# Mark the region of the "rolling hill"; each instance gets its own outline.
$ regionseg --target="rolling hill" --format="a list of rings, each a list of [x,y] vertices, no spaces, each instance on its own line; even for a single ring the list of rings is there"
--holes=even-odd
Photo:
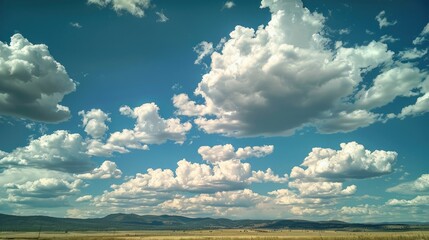
[[[397,230],[428,229],[429,225],[425,224],[408,224],[394,223],[364,224],[350,223],[338,221],[322,221],[318,222],[314,221],[296,220],[233,220],[221,218],[191,218],[180,216],[160,215],[162,216],[148,215],[124,214],[118,213],[99,218],[78,219],[76,218],[59,218],[43,216],[19,216],[0,214],[0,231],[82,231],[108,231],[131,230],[185,230],[208,229],[236,229],[240,228],[249,229],[302,229],[325,230],[329,229],[338,230],[354,230],[358,231],[367,230]]]

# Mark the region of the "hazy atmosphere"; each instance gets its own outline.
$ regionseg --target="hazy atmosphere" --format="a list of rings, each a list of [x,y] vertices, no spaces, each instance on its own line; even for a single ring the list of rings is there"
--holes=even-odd
[[[125,213],[242,219],[277,219],[340,220],[352,222],[371,222],[428,221],[429,211],[429,58],[429,2],[425,0],[368,1],[232,0],[40,0],[36,1],[0,0],[0,214],[39,215],[80,218],[100,217],[115,213]]]

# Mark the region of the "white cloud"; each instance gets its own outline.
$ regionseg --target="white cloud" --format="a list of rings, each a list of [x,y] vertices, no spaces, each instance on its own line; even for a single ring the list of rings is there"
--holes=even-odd
[[[305,207],[299,206],[293,206],[291,209],[291,213],[295,215],[299,215],[299,216],[303,215],[307,215],[312,216],[317,215],[322,216],[327,215],[333,212],[331,209],[312,208]]]
[[[402,109],[400,114],[397,116],[402,119],[406,117],[407,116],[416,116],[425,113],[429,111],[429,92],[427,93],[426,93],[422,96],[418,98],[417,99],[415,104],[407,106]]]
[[[44,135],[37,139],[31,140],[28,146],[16,148],[14,151],[0,158],[0,164],[4,166],[22,166],[46,169],[54,170],[72,173],[78,173],[88,171],[91,167],[91,163],[89,157],[86,153],[86,147],[82,137],[78,134],[72,134],[63,130],[59,130],[49,135]]]
[[[27,182],[33,182],[37,180],[42,178],[63,179],[67,181],[73,181],[73,177],[72,174],[54,170],[26,167],[22,167],[16,168],[8,168],[3,170],[0,174],[0,186],[4,186],[11,183],[16,184],[23,184]]]
[[[163,23],[168,21],[169,19],[163,12],[163,11],[159,12],[156,12],[156,13],[158,17],[157,22],[159,22]]]
[[[76,199],[76,202],[84,202],[92,200],[93,196],[92,198],[92,195],[85,195],[83,196],[82,196]]]
[[[0,159],[1,159],[7,155],[8,153],[0,150]]]
[[[122,174],[122,170],[118,169],[116,163],[111,161],[106,160],[97,168],[88,173],[80,174],[76,175],[77,178],[84,179],[101,179],[116,178],[120,178]]]
[[[316,121],[318,127],[319,133],[334,133],[339,131],[346,132],[350,132],[357,129],[357,128],[369,126],[371,124],[377,121],[381,114],[377,114],[364,110],[355,110],[350,112],[346,111],[342,111],[338,113],[330,115],[333,117],[327,119],[323,119]]]
[[[99,156],[109,156],[114,152],[125,153],[129,151],[129,149],[149,150],[148,144],[161,144],[169,140],[176,142],[174,143],[182,144],[186,139],[186,134],[190,131],[192,127],[191,123],[187,122],[181,123],[180,118],[174,118],[164,119],[159,114],[159,107],[154,103],[147,103],[133,109],[128,106],[122,106],[119,110],[121,114],[132,118],[137,119],[133,129],[122,129],[124,130],[114,132],[110,135],[105,143],[95,139],[88,140],[88,154]],[[107,129],[103,127],[104,121],[96,120],[93,129]],[[96,131],[90,131],[92,135]],[[107,115],[103,115],[104,119]],[[98,136],[101,134],[97,134],[94,136]]]
[[[371,109],[384,106],[393,101],[398,96],[408,97],[416,95],[413,91],[415,89],[420,85],[426,74],[421,72],[418,68],[413,67],[407,64],[402,64],[383,72],[375,78],[372,86],[368,89],[362,89],[357,95],[357,100],[356,104],[367,109]]]
[[[166,201],[159,206],[163,209],[168,210],[176,213],[189,214],[189,212],[200,212],[210,216],[210,213],[215,213],[218,211],[222,211],[222,209],[234,207],[243,208],[253,207],[259,203],[267,200],[267,197],[264,197],[256,193],[249,189],[243,189],[245,190],[231,191],[226,191],[218,192],[211,194],[200,194],[193,197],[189,197],[179,196],[171,200]]]
[[[236,152],[235,149],[231,144],[227,144],[223,145],[216,145],[212,147],[208,146],[203,146],[199,147],[198,152],[201,155],[202,159],[210,163],[215,163],[223,161],[234,160],[242,160],[253,157],[260,158],[268,155],[272,153],[274,148],[274,145],[255,146],[251,147],[249,146],[242,148],[238,148]]]
[[[343,182],[309,182],[295,181],[289,183],[289,187],[296,188],[300,193],[300,197],[323,198],[331,198],[345,196],[353,195],[356,191],[357,188],[356,185],[350,185],[343,189]]]
[[[185,94],[180,94],[173,97],[174,106],[178,109],[177,114],[196,117],[194,121],[200,129],[210,134],[214,133],[237,137],[290,135],[304,127],[314,127],[322,133],[349,132],[385,119],[384,113],[376,113],[369,111],[374,108],[388,105],[397,97],[413,97],[408,87],[416,86],[416,81],[428,74],[416,68],[394,61],[394,52],[389,50],[387,44],[373,40],[364,46],[345,47],[338,43],[336,49],[330,49],[330,39],[325,38],[325,19],[322,15],[304,8],[301,1],[262,1],[262,7],[269,7],[272,14],[271,19],[267,26],[260,26],[257,30],[237,25],[219,51],[211,46],[205,55],[212,51],[210,71],[204,75],[193,94],[203,99],[203,103],[198,103]],[[364,78],[370,78],[369,71],[376,71],[376,79],[365,79],[372,87],[372,80],[376,84],[392,73],[400,73],[401,77],[407,72],[409,68],[417,73],[420,78],[405,79],[400,85],[405,89],[396,89],[392,94],[388,88],[379,86],[371,89],[371,97],[360,99],[366,90],[366,85],[362,84]],[[377,99],[378,94],[383,99]]]
[[[79,191],[79,187],[84,183],[80,180],[68,181],[64,179],[48,178],[41,178],[34,181],[28,181],[22,184],[9,183],[4,186],[8,194],[8,198],[7,200],[11,203],[33,206],[46,207],[56,206],[60,205],[64,205],[66,197],[75,193]]]
[[[375,18],[379,24],[379,28],[381,29],[381,28],[389,26],[392,26],[398,23],[397,22],[396,20],[391,22],[389,22],[385,16],[385,12],[384,10],[380,12]]]
[[[139,173],[134,177],[119,185],[112,185],[112,191],[106,191],[100,196],[94,198],[94,201],[97,206],[108,206],[110,205],[132,207],[137,205],[154,206],[159,204],[166,200],[173,199],[177,192],[200,193],[213,193],[225,191],[235,191],[244,189],[254,182],[285,182],[286,175],[284,178],[274,175],[270,168],[267,172],[260,171],[256,172],[252,171],[250,163],[242,163],[237,160],[222,161],[213,166],[196,163],[192,163],[184,159],[179,161],[175,170],[165,169],[153,169],[149,168],[146,173]]]
[[[397,153],[392,151],[376,150],[372,152],[364,148],[364,146],[354,142],[340,144],[342,150],[335,150],[327,148],[313,148],[311,153],[306,157],[301,165],[302,166],[306,167],[306,169],[299,167],[294,167],[291,172],[290,177],[301,179],[321,178],[340,181],[344,181],[346,179],[358,179],[369,178],[384,175],[392,172],[394,163],[396,162]]]
[[[415,103],[411,105],[407,106],[402,109],[400,114],[397,115],[398,118],[403,119],[408,116],[417,116],[425,113],[429,111],[429,76],[426,76],[426,80],[422,82],[420,86],[421,87],[420,92],[422,95],[417,98]]]
[[[160,117],[158,112],[160,108],[154,103],[147,103],[133,109],[127,106],[120,107],[120,111],[122,115],[128,116],[136,119],[136,123],[133,130],[124,129],[122,132],[115,132],[109,137],[108,142],[121,146],[123,145],[132,148],[139,148],[143,144],[160,144],[170,140],[174,141],[177,143],[182,144],[186,139],[186,133],[191,130],[192,125],[188,122],[182,124],[178,118],[173,118],[165,119]],[[126,137],[126,139],[122,139],[122,137]],[[132,145],[134,144],[138,147]]]
[[[429,192],[429,174],[422,174],[420,177],[413,181],[409,182],[402,183],[396,186],[387,189],[387,192],[392,192],[404,194],[415,194]]]
[[[46,45],[42,44],[32,44],[20,34],[14,34],[11,38],[10,46],[6,43],[0,42],[0,83],[0,114],[24,118],[37,121],[48,122],[57,122],[64,121],[70,118],[70,112],[68,107],[59,104],[66,95],[76,90],[76,84],[69,77],[64,67],[51,56]]]
[[[235,5],[236,4],[232,1],[226,1],[223,7],[223,8],[230,9],[234,7]]]
[[[188,95],[184,94],[180,94],[178,95],[174,95],[172,100],[174,105],[174,106],[179,109],[176,111],[176,114],[188,116],[192,116],[205,115],[210,113],[210,111],[206,105],[198,104],[197,105],[195,101],[190,100]]]
[[[280,189],[270,192],[267,193],[272,196],[273,196],[273,200],[275,204],[282,205],[307,205],[307,206],[311,204],[321,204],[323,200],[319,198],[303,198],[299,196],[299,195],[288,189]]]
[[[364,205],[354,206],[344,206],[340,209],[340,213],[344,215],[358,216],[363,215],[377,215],[382,213],[374,207],[367,204]]]
[[[340,29],[338,33],[341,35],[346,35],[350,34],[351,30],[348,28],[343,28],[345,29]]]
[[[404,51],[400,51],[398,54],[399,57],[403,60],[413,60],[418,59],[426,55],[428,51],[428,49],[423,49],[419,50],[416,48],[412,48],[414,49],[408,49]]]
[[[70,22],[70,26],[71,26],[78,29],[82,28],[83,27],[79,24],[81,23],[75,22]]]
[[[111,143],[104,143],[97,139],[91,139],[87,140],[87,154],[91,155],[92,156],[111,156],[113,152],[123,153],[127,153],[130,151],[129,150],[122,146],[118,146]],[[146,144],[139,149],[146,150],[150,149],[149,148]]]
[[[273,174],[275,173],[270,169],[272,168],[268,168],[265,172],[260,170],[256,171],[252,171],[252,177],[249,178],[249,181],[252,182],[268,182],[283,183],[288,181],[288,175],[286,174],[283,175],[283,177]]]
[[[338,49],[336,58],[340,61],[345,61],[354,66],[353,71],[362,70],[365,72],[372,70],[378,66],[388,62],[392,61],[392,57],[394,53],[388,49],[387,45],[381,42],[371,41],[368,45],[364,46],[359,46],[352,48],[347,48],[343,47]]]
[[[399,40],[398,38],[395,38],[389,35],[383,35],[382,37],[381,35],[380,42],[385,43],[389,42],[392,43],[393,43]]]
[[[420,34],[413,40],[413,44],[415,45],[419,45],[423,43],[423,42],[427,40],[425,36],[429,34],[429,23],[427,23]]]
[[[98,138],[102,137],[109,128],[106,124],[106,121],[111,121],[111,120],[108,115],[101,110],[99,109],[91,109],[91,110],[87,112],[83,111],[83,110],[78,113],[83,118],[82,120],[84,129],[87,134],[94,138]]]
[[[97,5],[101,7],[105,7],[109,5],[118,13],[122,11],[126,11],[133,15],[137,17],[143,17],[144,15],[144,10],[149,8],[151,6],[150,1],[151,0],[88,0],[88,4],[93,4]]]
[[[204,41],[203,41],[193,48],[193,49],[198,55],[197,59],[195,60],[194,64],[201,64],[203,59],[214,51],[213,47],[213,43]]]
[[[393,206],[403,206],[407,207],[414,206],[424,206],[429,205],[429,196],[418,196],[413,199],[408,200],[404,199],[391,199],[386,202],[386,205]]]

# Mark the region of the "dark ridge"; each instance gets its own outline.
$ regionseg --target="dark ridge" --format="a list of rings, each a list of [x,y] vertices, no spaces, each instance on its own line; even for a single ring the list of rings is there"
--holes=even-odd
[[[329,230],[366,231],[385,231],[429,230],[429,224],[425,223],[414,223],[410,224],[402,223],[373,223],[369,224],[357,223],[350,223],[339,221],[319,221],[293,220],[234,220],[223,218],[190,218],[181,216],[159,215],[148,215],[126,214],[118,213],[99,218],[78,219],[76,218],[59,218],[43,216],[19,216],[0,214],[0,232],[5,231],[108,231],[131,230],[184,230],[217,229],[270,229],[274,230],[285,229]]]

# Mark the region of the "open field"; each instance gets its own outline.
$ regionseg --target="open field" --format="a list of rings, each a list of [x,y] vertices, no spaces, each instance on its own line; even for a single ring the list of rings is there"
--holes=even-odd
[[[184,239],[222,239],[226,240],[241,239],[301,239],[299,240],[310,239],[337,240],[352,240],[357,239],[362,240],[366,239],[375,240],[385,240],[389,239],[398,240],[429,240],[429,231],[386,232],[358,232],[336,231],[297,230],[279,230],[275,231],[265,230],[252,230],[234,229],[232,230],[223,230],[167,231],[122,231],[100,232],[91,231],[85,232],[41,232],[39,235],[39,232],[0,232],[0,239],[72,239],[76,240],[81,239],[125,239],[170,239],[175,240]]]

